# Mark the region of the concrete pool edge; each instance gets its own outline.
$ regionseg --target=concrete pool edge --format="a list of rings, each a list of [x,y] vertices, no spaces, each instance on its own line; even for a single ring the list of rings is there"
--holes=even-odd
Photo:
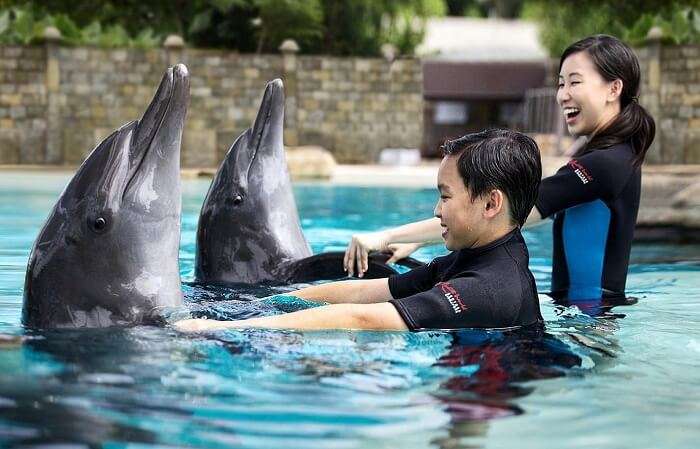
[[[635,241],[648,241],[700,242],[700,163],[691,165],[647,165],[643,167],[641,204],[635,234]],[[302,184],[318,182],[330,185],[344,186],[431,189],[435,188],[435,182],[439,165],[437,161],[430,161],[414,166],[356,165],[336,165],[331,176],[326,178],[315,178],[292,176],[295,182]],[[78,167],[63,165],[0,165],[0,172],[71,173]],[[216,168],[183,168],[181,172],[183,179],[210,178],[215,174]],[[547,176],[552,174],[566,162],[567,158],[543,157],[543,174]]]

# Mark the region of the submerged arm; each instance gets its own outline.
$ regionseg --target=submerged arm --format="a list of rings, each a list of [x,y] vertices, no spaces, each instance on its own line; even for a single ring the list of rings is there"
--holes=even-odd
[[[370,280],[337,282],[317,285],[289,293],[291,295],[310,300],[330,302],[334,304],[281,315],[236,321],[223,321],[203,319],[182,320],[174,324],[180,331],[201,331],[234,328],[282,328],[305,329],[392,329],[399,330],[406,329],[404,322],[393,305],[386,302],[392,298],[388,285],[388,278]]]
[[[396,309],[392,304],[386,302],[375,304],[334,304],[280,315],[235,321],[225,321],[196,319],[180,321],[174,324],[178,330],[188,332],[208,331],[225,329],[240,328],[300,329],[307,330],[338,329],[393,330],[407,330],[406,326]]]

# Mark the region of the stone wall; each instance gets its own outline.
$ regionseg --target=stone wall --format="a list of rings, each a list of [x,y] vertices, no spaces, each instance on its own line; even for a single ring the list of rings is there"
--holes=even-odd
[[[386,148],[418,148],[422,137],[422,72],[420,63],[415,60],[400,60],[390,63],[381,59],[314,57],[300,57],[297,74],[298,90],[298,110],[297,114],[299,141],[305,144],[313,143],[332,149],[336,158],[343,162],[376,162],[379,150]]]
[[[46,52],[44,48],[38,47],[5,46],[0,48],[0,164],[34,164],[44,162],[45,137],[47,124],[46,115],[46,87],[45,83],[46,67]]]
[[[656,135],[654,143],[648,152],[647,161],[651,163],[676,164],[700,164],[700,45],[664,46],[657,41],[651,40],[646,47],[636,49],[640,62],[642,81],[640,101],[654,117],[656,124]]]
[[[158,50],[107,50],[91,48],[61,48],[59,56],[61,69],[61,90],[56,94],[60,106],[57,119],[61,122],[62,137],[60,141],[62,163],[78,164],[94,145],[122,124],[140,117],[153,96],[165,69],[171,64],[181,61],[188,66],[191,76],[191,98],[182,144],[182,166],[207,167],[217,165],[237,135],[250,126],[255,116],[267,81],[281,76],[281,56],[263,57],[211,51],[185,51],[176,53]]]
[[[177,45],[151,50],[62,47],[49,39],[44,46],[0,46],[0,164],[78,164],[100,139],[119,126],[140,116],[151,98],[166,67],[178,62],[187,63],[191,74],[191,103],[183,139],[182,157],[184,167],[209,167],[217,165],[236,136],[251,124],[257,110],[266,82],[276,77],[284,78],[287,97],[285,141],[288,145],[319,145],[329,149],[340,162],[375,162],[380,149],[391,147],[417,148],[421,143],[423,127],[422,71],[420,60],[399,60],[391,62],[381,59],[298,56],[292,51],[276,55],[243,55],[228,51],[189,49]],[[642,69],[641,103],[654,115],[657,126],[656,140],[646,159],[651,163],[700,163],[700,46],[662,46],[658,40],[650,40],[647,46],[636,49]]]
[[[298,56],[292,52],[279,55],[243,55],[228,51],[189,49],[178,46],[152,50],[63,47],[50,41],[43,47],[0,47],[0,164],[79,164],[98,142],[122,124],[140,117],[152,97],[164,71],[170,65],[183,61],[191,73],[191,102],[183,135],[182,162],[183,167],[209,167],[217,165],[237,135],[253,123],[267,81],[280,77],[284,79],[287,98],[284,142],[289,145],[319,145],[327,147],[340,162],[373,162],[381,149],[387,147],[419,147],[422,131],[421,65],[419,60],[401,60],[390,63],[382,59],[339,58],[316,56]]]

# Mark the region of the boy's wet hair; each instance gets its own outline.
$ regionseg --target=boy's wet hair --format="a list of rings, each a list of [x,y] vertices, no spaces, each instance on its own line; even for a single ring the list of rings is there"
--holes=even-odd
[[[541,162],[539,150],[534,140],[521,133],[505,129],[491,129],[480,132],[468,134],[457,139],[446,141],[441,148],[444,155],[458,156],[457,169],[473,199],[496,189],[501,190],[509,200],[511,221],[519,226],[524,224],[536,200],[542,174]]]

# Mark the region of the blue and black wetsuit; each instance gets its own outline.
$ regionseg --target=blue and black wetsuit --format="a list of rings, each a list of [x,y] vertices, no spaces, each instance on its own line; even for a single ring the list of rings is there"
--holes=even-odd
[[[553,258],[551,295],[556,299],[580,300],[603,299],[624,299],[626,278],[634,229],[639,206],[641,185],[641,168],[635,164],[635,153],[629,144],[619,144],[609,148],[590,151],[571,160],[554,175],[543,180],[540,187],[536,207],[543,217],[554,216],[553,231]]]
[[[411,330],[426,329],[455,329],[468,327],[489,328],[502,328],[543,323],[534,278],[528,267],[529,254],[519,229],[515,229],[501,238],[482,247],[471,249],[463,249],[435,259],[428,264],[404,273],[389,277],[389,288],[394,299],[390,301],[397,309],[406,324]]]

